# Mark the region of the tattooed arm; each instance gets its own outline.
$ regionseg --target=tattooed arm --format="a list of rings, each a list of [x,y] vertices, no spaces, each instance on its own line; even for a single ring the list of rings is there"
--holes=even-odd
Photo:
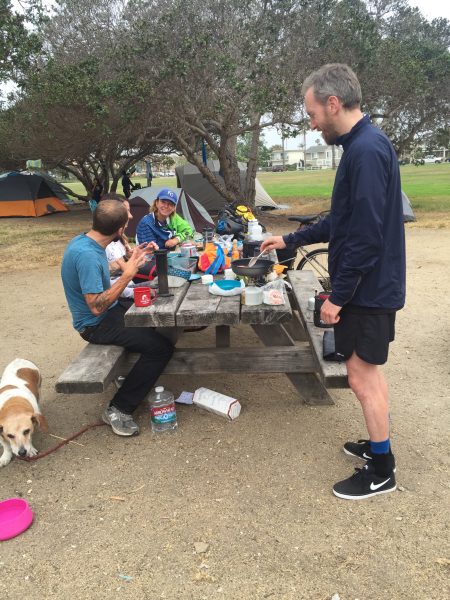
[[[104,313],[119,297],[125,288],[137,273],[139,268],[146,262],[149,251],[153,251],[154,247],[150,244],[142,244],[134,249],[128,261],[124,265],[124,269],[122,274],[113,284],[110,288],[100,293],[94,294],[84,294],[86,301],[92,313],[96,316]]]

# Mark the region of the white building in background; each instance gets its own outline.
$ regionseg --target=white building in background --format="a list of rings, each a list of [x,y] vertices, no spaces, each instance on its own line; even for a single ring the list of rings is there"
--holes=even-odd
[[[318,145],[307,148],[306,153],[306,168],[333,168],[333,148],[334,150],[334,166],[338,166],[343,153],[341,146]]]
[[[299,149],[287,150],[283,151],[281,146],[273,146],[271,153],[270,166],[274,169],[286,167],[289,165],[296,164],[297,168],[303,168],[304,164],[304,153],[303,149]],[[283,160],[283,155],[284,157],[284,163]]]
[[[337,146],[319,145],[315,145],[306,149],[306,154],[302,148],[291,150],[282,150],[281,146],[273,146],[271,153],[271,162],[270,167],[274,170],[282,170],[284,165],[285,169],[290,165],[296,164],[297,169],[302,169],[305,164],[305,153],[306,155],[306,168],[312,168],[316,169],[333,167],[333,150],[334,152],[334,166],[338,166],[343,152],[342,148]]]

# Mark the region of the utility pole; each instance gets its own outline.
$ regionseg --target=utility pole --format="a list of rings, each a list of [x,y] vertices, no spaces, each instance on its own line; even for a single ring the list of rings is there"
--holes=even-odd
[[[304,155],[304,169],[306,172],[306,129],[303,129],[303,137]]]

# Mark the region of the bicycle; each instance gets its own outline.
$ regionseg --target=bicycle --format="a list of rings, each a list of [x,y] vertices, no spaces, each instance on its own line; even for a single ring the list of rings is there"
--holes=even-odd
[[[303,245],[297,248],[297,254],[292,264],[292,268],[297,263],[296,270],[312,270],[321,284],[325,291],[331,291],[331,287],[330,278],[328,270],[328,247],[316,248],[308,252]],[[300,223],[300,229],[316,223],[322,218],[327,215],[330,211],[324,211],[315,215],[296,216],[288,217],[288,220]]]

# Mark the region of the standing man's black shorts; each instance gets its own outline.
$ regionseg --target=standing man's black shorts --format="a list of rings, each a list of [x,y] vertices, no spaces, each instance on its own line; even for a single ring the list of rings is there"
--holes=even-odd
[[[343,355],[345,360],[349,359],[354,351],[359,358],[370,364],[379,365],[384,364],[388,359],[389,343],[393,341],[395,336],[395,311],[383,311],[383,309],[374,309],[350,305],[344,307],[339,314],[341,320],[334,326],[335,342],[335,352]]]

